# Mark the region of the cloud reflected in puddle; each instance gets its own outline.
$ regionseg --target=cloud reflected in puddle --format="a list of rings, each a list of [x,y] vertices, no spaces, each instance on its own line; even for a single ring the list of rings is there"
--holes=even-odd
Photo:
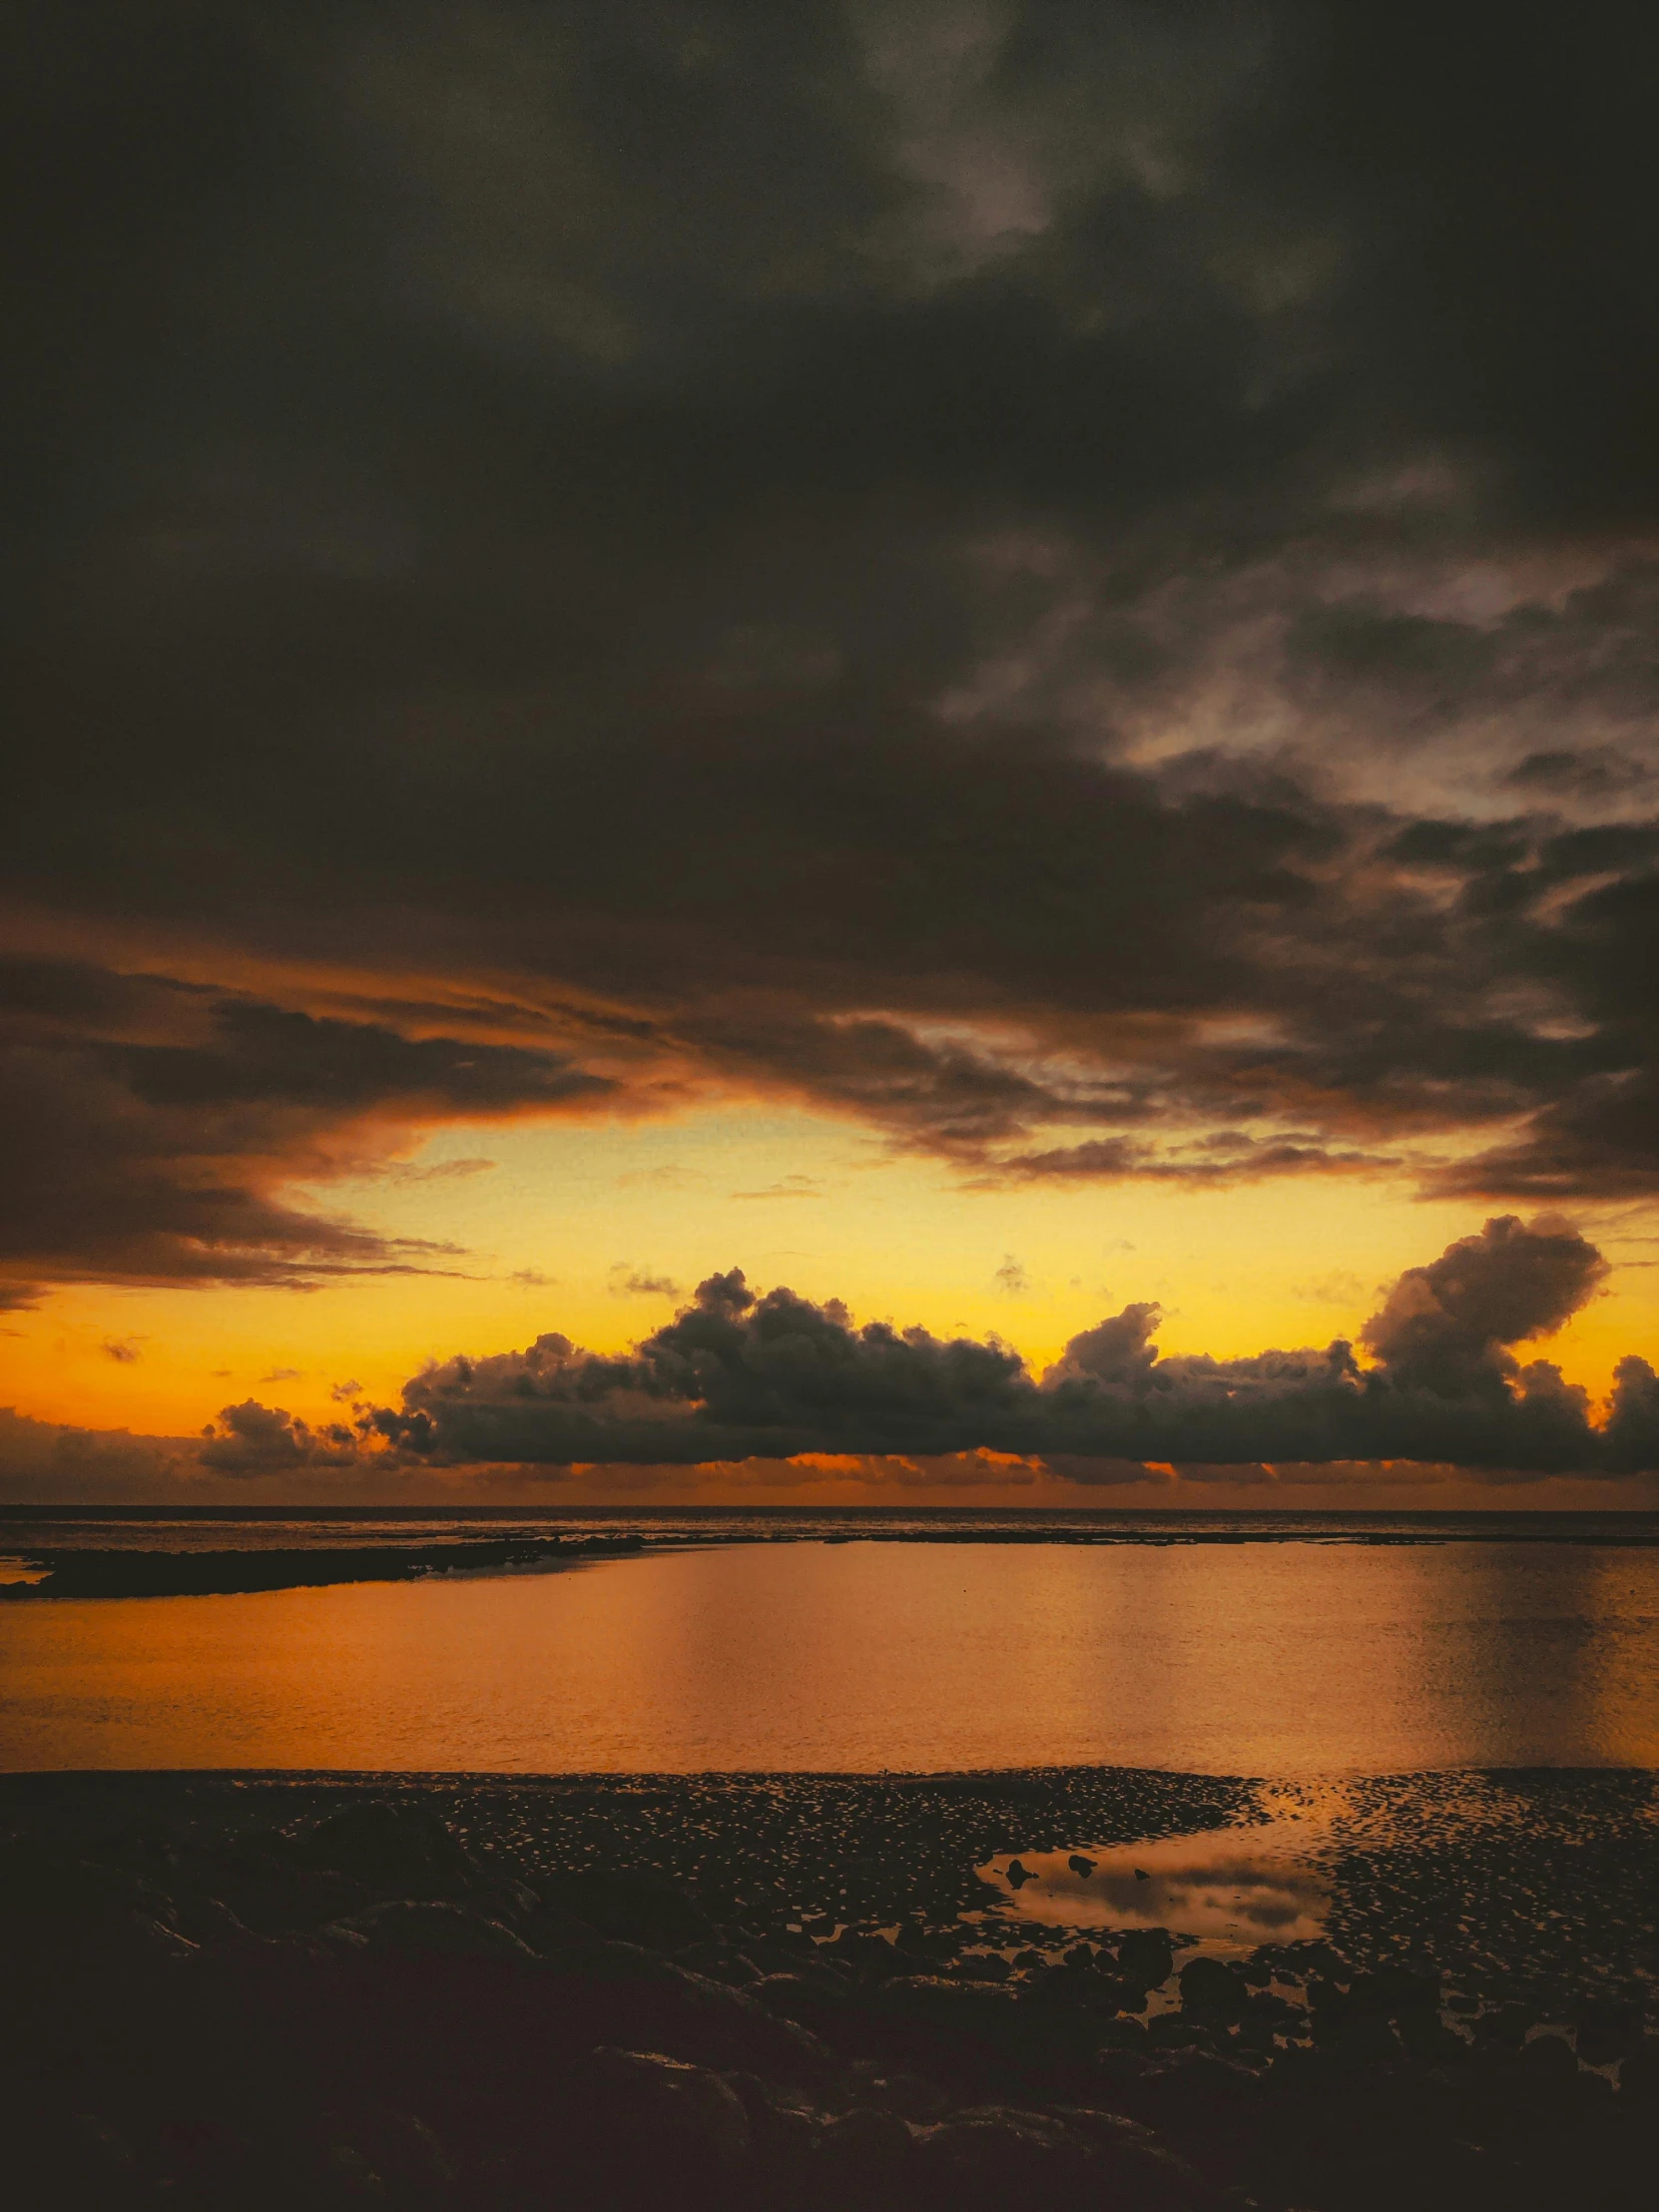
[[[1322,1935],[1331,1900],[1331,1879],[1309,1856],[1320,1827],[1294,1818],[1250,1828],[1238,1827],[1132,1844],[1001,1855],[975,1870],[995,1896],[1003,1915],[1015,1921],[1094,1931],[1159,1927],[1216,1951],[1252,1949],[1263,1943],[1309,1940]]]

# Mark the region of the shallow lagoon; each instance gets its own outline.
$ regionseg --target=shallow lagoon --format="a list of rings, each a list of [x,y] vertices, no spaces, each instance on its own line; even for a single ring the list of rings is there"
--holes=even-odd
[[[1176,1547],[810,1542],[701,1549],[533,1575],[292,1590],[242,1596],[13,1604],[0,1611],[0,1766],[9,1771],[146,1767],[517,1772],[939,1771],[1089,1762],[1231,1774],[1382,1774],[1466,1767],[1659,1766],[1659,1554],[1649,1549],[1497,1542],[1401,1548],[1325,1542]]]

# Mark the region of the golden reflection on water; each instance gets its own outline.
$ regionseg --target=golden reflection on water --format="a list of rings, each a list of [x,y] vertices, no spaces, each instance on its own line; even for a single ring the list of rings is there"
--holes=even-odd
[[[1178,1548],[801,1543],[742,1546],[599,1564],[554,1574],[145,1601],[26,1601],[0,1606],[0,1768],[237,1767],[509,1771],[918,1770],[1096,1761],[1220,1773],[1329,1774],[1510,1765],[1659,1765],[1659,1552],[1529,1544],[1462,1544],[1410,1549],[1299,1543]]]
[[[1322,1934],[1332,1888],[1330,1877],[1309,1859],[1320,1832],[1307,1822],[1283,1821],[1124,1845],[1086,1846],[1082,1858],[1075,1852],[1003,1854],[978,1870],[998,1915],[1014,1916],[996,1935],[1017,1942],[1022,1923],[1089,1930],[1170,1929],[1212,1950],[1251,1949],[1264,1942],[1302,1941]],[[1009,1870],[1015,1860],[1024,1879],[1010,1885]]]

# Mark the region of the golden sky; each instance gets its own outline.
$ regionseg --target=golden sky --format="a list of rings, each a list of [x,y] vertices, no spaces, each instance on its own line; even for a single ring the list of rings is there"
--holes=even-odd
[[[383,44],[349,10],[312,10],[276,43],[239,7],[193,66],[143,23],[92,98],[72,11],[39,34],[29,254],[11,323],[33,474],[8,511],[8,780],[0,813],[0,1488],[140,1464],[54,1429],[204,1439],[189,1480],[331,1482],[664,1450],[974,1448],[1344,1454],[1646,1480],[1658,1462],[1659,466],[1649,305],[1651,121],[1588,42],[1582,99],[1535,80],[1529,42],[1448,41],[1432,72],[1380,70],[1371,18],[1262,40],[1226,10],[1151,36],[1136,10],[796,10],[682,39],[654,9],[506,11],[481,5]],[[903,1356],[819,1310],[839,1299],[853,1319],[932,1333]],[[519,1358],[550,1333],[628,1366]],[[809,1307],[732,1303],[729,1270]],[[1262,1358],[1356,1342],[1359,1365]]]
[[[1074,1335],[1136,1300],[1160,1304],[1160,1351],[1235,1356],[1355,1337],[1394,1277],[1480,1225],[1465,1201],[1422,1202],[1385,1180],[1352,1177],[1228,1189],[980,1187],[930,1159],[898,1155],[845,1122],[805,1113],[728,1110],[654,1122],[462,1125],[437,1132],[385,1173],[301,1191],[305,1203],[347,1214],[388,1238],[419,1237],[454,1245],[440,1272],[356,1278],[311,1289],[74,1286],[53,1292],[37,1312],[12,1314],[0,1343],[0,1401],[41,1420],[189,1436],[225,1403],[253,1396],[319,1423],[337,1416],[336,1386],[387,1401],[425,1361],[516,1348],[553,1329],[596,1351],[618,1351],[662,1324],[710,1269],[741,1266],[758,1289],[784,1284],[816,1302],[842,1297],[856,1320],[919,1324],[939,1336],[1000,1337],[1043,1369]],[[1659,1340],[1659,1280],[1640,1222],[1609,1210],[1599,1236],[1616,1265],[1606,1287],[1544,1349],[1599,1397],[1621,1354]]]

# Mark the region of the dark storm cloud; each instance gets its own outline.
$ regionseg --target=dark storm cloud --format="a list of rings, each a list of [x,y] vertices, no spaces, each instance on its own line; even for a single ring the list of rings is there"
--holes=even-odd
[[[1010,1179],[1095,1181],[1137,1178],[1181,1184],[1230,1184],[1293,1173],[1377,1170],[1399,1164],[1386,1156],[1334,1149],[1314,1139],[1300,1142],[1282,1136],[1267,1144],[1239,1131],[1216,1131],[1200,1139],[1196,1147],[1172,1152],[1123,1138],[1095,1139],[1073,1146],[1007,1157],[998,1163],[998,1176]]]
[[[738,1270],[708,1278],[674,1321],[619,1358],[597,1357],[550,1333],[524,1351],[433,1365],[407,1383],[400,1405],[359,1414],[365,1452],[384,1439],[394,1461],[685,1464],[811,1454],[936,1455],[989,1450],[1052,1463],[1073,1480],[1118,1481],[1126,1461],[1234,1468],[1262,1463],[1401,1460],[1519,1475],[1653,1472],[1659,1465],[1659,1384],[1646,1361],[1626,1358],[1602,1417],[1551,1363],[1517,1361],[1511,1348],[1554,1331],[1592,1296],[1607,1271],[1599,1253],[1561,1220],[1499,1218],[1398,1279],[1362,1336],[1376,1363],[1362,1368],[1348,1343],[1229,1359],[1156,1353],[1157,1305],[1137,1302],[1074,1339],[1040,1382],[1010,1348],[874,1323],[855,1328],[838,1302],[816,1305],[783,1288],[758,1297]]]
[[[1225,1182],[1273,1174],[1391,1172],[1494,1198],[1652,1198],[1659,570],[1659,315],[1640,276],[1659,247],[1659,158],[1646,107],[1659,36],[1651,13],[1602,3],[1556,18],[1454,5],[698,5],[160,4],[12,10],[0,87],[14,471],[4,552],[11,766],[1,815],[5,919],[36,953],[8,1052],[2,1255],[18,1276],[265,1281],[421,1260],[281,1197],[389,1124],[619,1099],[634,1111],[740,1085],[846,1113],[971,1175]],[[136,968],[192,978],[197,1031],[133,1005]]]
[[[610,1085],[555,1053],[436,1037],[407,1038],[379,1025],[345,1022],[203,992],[156,976],[126,977],[80,966],[34,964],[0,973],[0,1269],[20,1284],[82,1279],[280,1283],[447,1264],[442,1248],[378,1236],[286,1205],[276,1194],[283,1183],[352,1165],[386,1133],[433,1117],[555,1110],[606,1095]]]

